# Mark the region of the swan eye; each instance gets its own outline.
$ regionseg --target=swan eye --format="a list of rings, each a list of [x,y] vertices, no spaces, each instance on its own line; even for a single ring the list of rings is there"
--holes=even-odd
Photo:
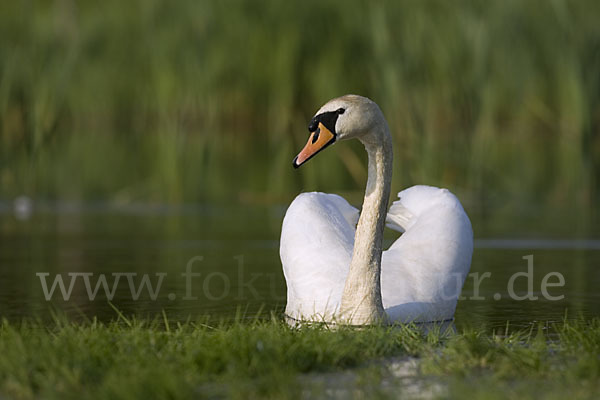
[[[337,110],[337,114],[339,115],[344,114],[345,110],[344,108],[340,108]]]
[[[317,139],[318,140],[320,132],[320,128],[316,128],[318,129],[314,132],[312,139],[312,144],[316,143]]]

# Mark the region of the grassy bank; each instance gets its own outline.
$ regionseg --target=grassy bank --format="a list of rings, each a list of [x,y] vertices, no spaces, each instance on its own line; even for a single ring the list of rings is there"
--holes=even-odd
[[[394,190],[416,183],[451,186],[469,204],[513,206],[527,202],[576,209],[578,213],[598,203],[600,160],[600,52],[599,3],[593,0],[544,2],[511,0],[487,2],[469,1],[347,1],[343,7],[333,1],[280,2],[276,1],[107,1],[103,2],[61,0],[50,2],[11,1],[0,4],[0,196],[7,199],[21,194],[52,199],[107,199],[114,202],[149,201],[187,202],[202,201],[286,201],[300,190],[362,191],[366,174],[363,150],[357,145],[341,145],[314,160],[304,172],[294,174],[289,164],[306,139],[306,125],[313,112],[328,98],[351,92],[369,95],[382,106],[395,137]]]
[[[593,398],[600,388],[600,320],[578,320],[553,325],[550,330],[543,329],[492,335],[470,330],[448,336],[433,332],[424,336],[414,329],[375,327],[362,330],[341,329],[334,331],[318,328],[292,329],[276,319],[209,326],[201,323],[168,324],[163,321],[134,321],[122,319],[108,324],[91,321],[83,323],[57,322],[51,327],[32,322],[19,324],[1,323],[0,333],[0,395],[18,399],[43,398],[142,398],[253,397],[296,398],[311,395],[355,395],[370,398],[404,395],[425,397],[464,398],[514,398]]]

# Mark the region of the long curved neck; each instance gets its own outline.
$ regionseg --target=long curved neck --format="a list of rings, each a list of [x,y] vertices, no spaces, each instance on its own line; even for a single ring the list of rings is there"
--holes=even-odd
[[[355,325],[365,325],[385,321],[386,318],[382,303],[380,280],[383,234],[391,186],[392,164],[393,160],[391,138],[387,125],[384,121],[380,126],[360,139],[368,154],[368,178],[363,205],[356,232],[352,258],[342,297],[341,308],[341,316],[345,322]]]

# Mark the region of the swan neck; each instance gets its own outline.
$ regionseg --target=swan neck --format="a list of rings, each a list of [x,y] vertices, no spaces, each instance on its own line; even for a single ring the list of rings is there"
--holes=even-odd
[[[385,314],[382,302],[380,280],[383,234],[391,186],[392,164],[393,160],[391,138],[387,126],[384,122],[380,128],[364,136],[361,140],[368,154],[368,177],[363,205],[356,232],[352,259],[342,298],[341,309],[342,317],[353,324],[361,325],[374,323],[385,320]]]

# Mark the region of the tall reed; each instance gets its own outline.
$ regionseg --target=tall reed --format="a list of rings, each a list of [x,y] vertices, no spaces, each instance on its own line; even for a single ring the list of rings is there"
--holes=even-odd
[[[363,151],[358,144],[343,144],[316,159],[300,174],[291,171],[291,160],[307,138],[306,124],[315,110],[329,98],[348,93],[366,94],[380,104],[390,123],[396,147],[394,189],[417,183],[449,186],[474,206],[494,205],[511,207],[526,204],[591,208],[598,202],[600,159],[600,4],[595,1],[394,1],[315,1],[295,2],[231,0],[227,1],[85,1],[59,0],[52,2],[11,1],[0,4],[0,196],[7,199],[20,194],[49,198],[184,202],[203,201],[282,201],[301,190],[361,191],[366,176]]]

